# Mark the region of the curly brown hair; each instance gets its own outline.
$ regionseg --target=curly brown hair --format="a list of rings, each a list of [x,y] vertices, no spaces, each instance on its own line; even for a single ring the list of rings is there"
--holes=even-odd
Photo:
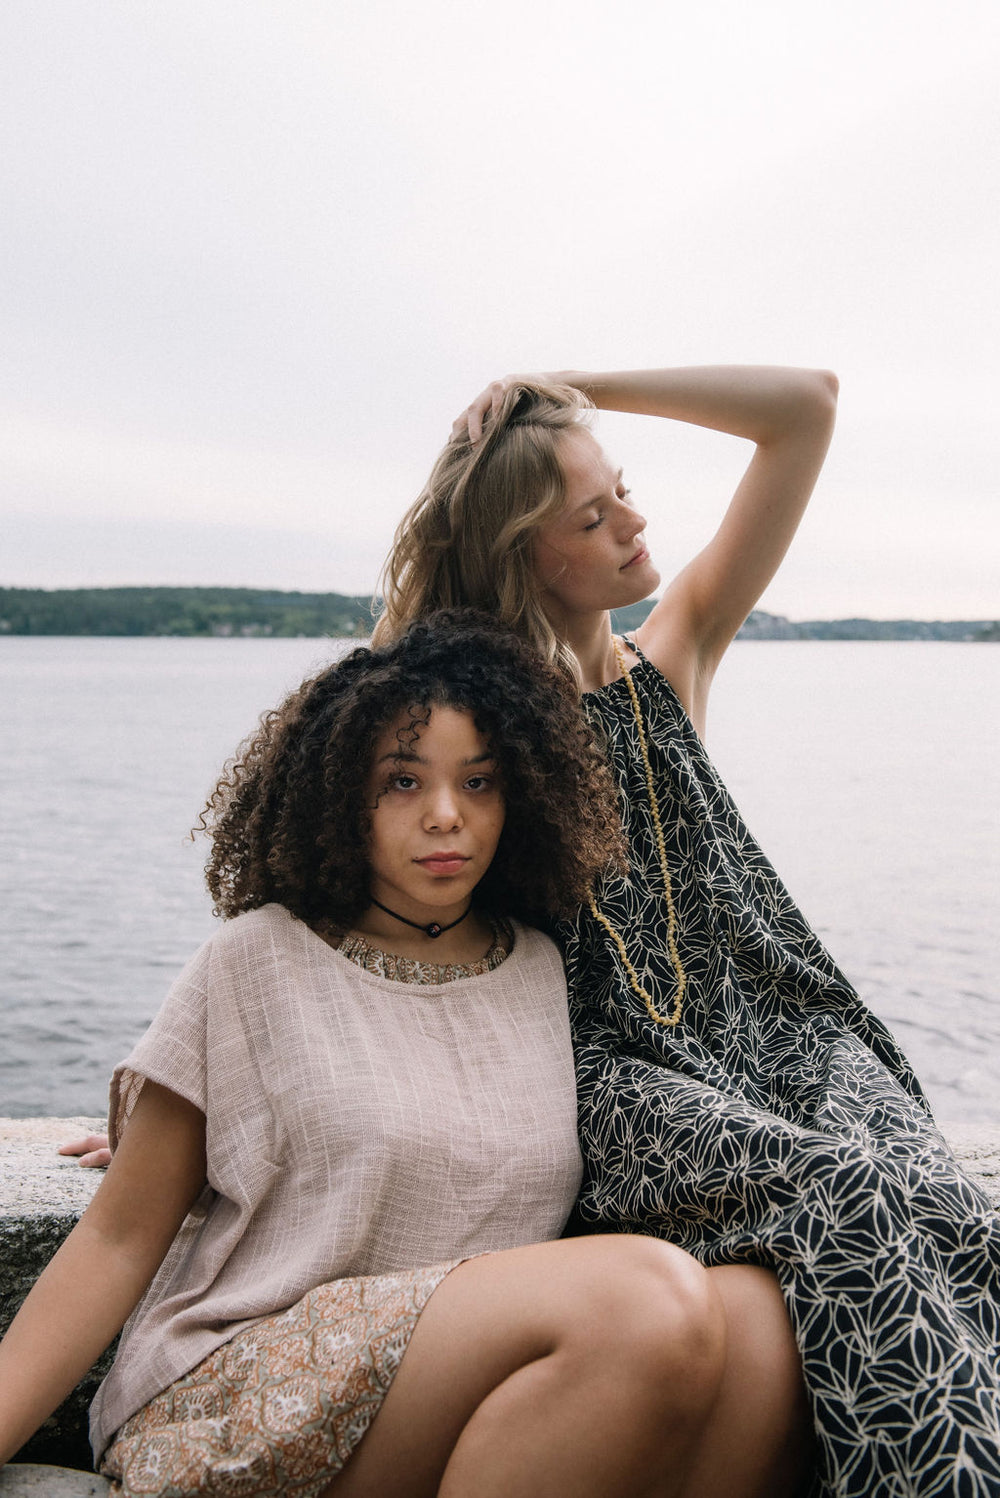
[[[504,828],[492,864],[477,888],[477,901],[491,911],[539,925],[573,913],[603,868],[624,866],[624,847],[613,780],[580,709],[575,690],[563,672],[540,661],[533,647],[488,617],[468,608],[439,612],[412,626],[385,649],[360,648],[304,683],[262,721],[226,767],[200,818],[213,842],[205,874],[216,914],[228,917],[276,901],[306,923],[333,932],[345,932],[370,904],[368,844],[371,811],[365,791],[376,741],[387,725],[408,710],[415,732],[433,705],[469,710],[498,763],[506,810]]]

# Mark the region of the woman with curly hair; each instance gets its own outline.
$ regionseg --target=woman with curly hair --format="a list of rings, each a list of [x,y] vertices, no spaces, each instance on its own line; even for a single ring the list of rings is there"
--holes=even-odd
[[[731,1498],[791,1491],[798,1465],[794,1353],[766,1274],[749,1266],[707,1271],[676,1247],[631,1235],[559,1239],[581,1183],[574,1076],[563,970],[557,949],[535,924],[570,917],[603,869],[625,866],[614,786],[566,678],[515,636],[467,612],[415,625],[384,650],[359,649],[306,683],[263,721],[221,777],[202,818],[213,840],[207,879],[224,926],[195,956],[111,1084],[111,1167],[91,1206],[34,1288],[0,1348],[0,1461],[15,1451],[130,1318],[91,1415],[94,1449],[114,1493],[399,1497]]]
[[[819,1483],[829,1498],[1000,1498],[1000,1222],[983,1195],[966,1180],[938,1133],[919,1085],[887,1028],[868,1011],[804,919],[750,833],[706,753],[703,740],[710,682],[729,643],[779,565],[818,477],[833,426],[838,385],[824,371],[748,367],[514,376],[491,385],[460,417],[420,499],[401,523],[384,580],[385,611],[375,634],[383,642],[427,610],[464,603],[483,609],[516,629],[583,689],[586,713],[604,734],[619,787],[629,850],[629,870],[609,872],[562,927],[577,1067],[584,1174],[578,1219],[593,1230],[653,1233],[682,1246],[707,1265],[754,1262],[777,1276],[797,1339],[819,1444]],[[713,538],[674,578],[634,635],[617,637],[608,611],[646,599],[660,582],[625,478],[589,430],[593,407],[696,424],[751,441],[754,455]]]

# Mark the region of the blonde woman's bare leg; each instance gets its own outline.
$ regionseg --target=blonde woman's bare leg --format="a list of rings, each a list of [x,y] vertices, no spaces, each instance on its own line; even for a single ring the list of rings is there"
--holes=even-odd
[[[707,1271],[725,1307],[727,1331],[726,1367],[719,1392],[683,1492],[685,1498],[791,1498],[800,1488],[814,1458],[813,1424],[802,1378],[801,1361],[777,1278],[770,1271],[754,1266],[727,1266]]]
[[[453,1271],[435,1291],[422,1315],[382,1409],[343,1473],[329,1487],[329,1498],[435,1498],[674,1498],[682,1493],[719,1392],[726,1357],[723,1307],[707,1273],[678,1249],[648,1238],[617,1236],[564,1240],[475,1259]]]

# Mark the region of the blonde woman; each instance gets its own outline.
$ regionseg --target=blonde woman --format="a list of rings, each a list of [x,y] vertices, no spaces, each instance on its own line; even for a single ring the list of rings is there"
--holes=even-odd
[[[718,662],[783,558],[821,468],[834,423],[837,384],[823,371],[750,367],[508,377],[491,385],[461,415],[424,491],[401,524],[386,572],[377,641],[391,639],[411,620],[441,606],[469,603],[500,617],[575,678],[616,772],[630,848],[630,870],[604,876],[562,932],[575,1036],[584,1173],[577,1218],[593,1230],[649,1233],[671,1239],[708,1265],[756,1263],[778,1277],[799,1347],[819,1441],[821,1491],[839,1498],[1000,1494],[1000,1222],[955,1164],[934,1125],[919,1085],[887,1029],[870,1014],[807,924],[749,832],[704,750],[705,706]],[[749,440],[754,454],[711,542],[678,572],[632,638],[615,637],[608,610],[646,599],[661,581],[643,540],[644,522],[623,473],[592,436],[592,407],[689,422]]]

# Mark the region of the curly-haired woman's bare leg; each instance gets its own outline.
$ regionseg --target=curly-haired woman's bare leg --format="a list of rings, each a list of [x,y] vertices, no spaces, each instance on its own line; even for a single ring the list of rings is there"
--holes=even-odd
[[[688,1498],[787,1498],[799,1491],[814,1456],[813,1424],[802,1378],[801,1362],[778,1281],[772,1272],[753,1266],[727,1266],[707,1271],[725,1307],[727,1331],[726,1362],[723,1380],[683,1494]]]
[[[329,1498],[370,1498],[389,1492],[399,1498],[585,1498],[671,1498],[682,1493],[718,1395],[725,1364],[724,1312],[709,1275],[680,1250],[652,1239],[618,1236],[564,1240],[471,1260],[452,1272],[434,1292],[418,1323],[398,1373],[376,1420],[343,1473],[330,1485]]]

